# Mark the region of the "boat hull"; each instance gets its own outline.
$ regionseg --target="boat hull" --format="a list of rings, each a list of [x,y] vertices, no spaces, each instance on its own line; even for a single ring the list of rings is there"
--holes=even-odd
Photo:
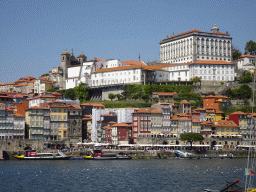
[[[88,158],[85,158],[85,160],[129,160],[133,158],[131,157],[92,157]]]
[[[15,157],[16,159],[21,160],[68,160],[71,158],[69,157]]]

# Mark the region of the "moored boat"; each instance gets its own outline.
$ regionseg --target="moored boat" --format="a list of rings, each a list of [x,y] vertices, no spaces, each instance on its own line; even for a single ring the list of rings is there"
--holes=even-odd
[[[70,156],[65,155],[63,152],[59,151],[57,152],[59,153],[36,153],[36,150],[27,150],[25,155],[21,155],[15,156],[14,157],[19,160],[69,160]]]
[[[117,154],[119,155],[113,154],[103,154],[101,149],[99,148],[93,150],[92,155],[81,156],[87,160],[127,160],[132,159],[132,157],[128,155],[124,154]]]

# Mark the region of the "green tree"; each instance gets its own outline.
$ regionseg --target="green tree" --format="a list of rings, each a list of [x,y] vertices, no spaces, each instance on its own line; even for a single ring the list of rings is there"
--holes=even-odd
[[[231,98],[234,98],[234,96],[233,92],[231,88],[229,88],[226,93],[227,96]]]
[[[148,94],[144,94],[143,93],[142,98],[145,102],[148,102],[150,99],[150,95]]]
[[[250,53],[250,55],[255,55],[256,47],[256,43],[253,41],[251,40],[247,42],[245,47],[245,51],[246,51]]]
[[[89,88],[84,86],[84,84],[80,83],[79,86],[75,87],[74,89],[76,96],[80,101],[81,103],[86,102],[89,98]]]
[[[193,142],[202,141],[204,140],[204,138],[201,134],[197,133],[185,133],[180,135],[180,140],[182,141],[186,141],[190,143],[191,147],[192,150],[192,144]]]
[[[111,93],[109,95],[108,93],[108,98],[112,100],[111,101],[117,96]]]
[[[238,49],[234,48],[232,48],[232,60],[234,61],[239,59],[239,58],[242,54]]]
[[[252,89],[246,84],[241,85],[238,89],[237,92],[237,94],[238,94],[240,98],[250,98],[252,94]]]
[[[252,82],[253,78],[251,73],[249,72],[247,72],[243,78],[238,82],[241,83],[248,83]]]
[[[193,83],[195,83],[195,87],[197,83],[201,83],[201,78],[197,76],[194,77],[189,80]]]
[[[65,91],[63,95],[64,98],[69,98],[67,99],[75,100],[76,98],[76,94],[74,90],[75,89],[69,89],[65,90]]]
[[[135,100],[139,99],[139,95],[138,94],[134,94],[130,97]]]
[[[57,90],[53,88],[51,88],[46,91],[48,92],[56,92]]]
[[[118,98],[118,100],[122,100],[123,98],[124,97],[120,94],[116,94],[116,98]]]

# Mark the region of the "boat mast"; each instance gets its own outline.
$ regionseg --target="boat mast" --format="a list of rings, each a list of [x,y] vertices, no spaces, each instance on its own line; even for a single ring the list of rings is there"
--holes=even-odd
[[[250,164],[251,164],[252,168],[253,167],[254,161],[250,163],[250,156],[251,150],[251,144],[252,132],[254,129],[254,124],[253,120],[254,120],[253,116],[254,108],[254,100],[255,84],[255,69],[253,69],[249,71],[253,72],[253,77],[254,75],[253,82],[253,97],[252,112],[251,123],[251,127],[249,128],[251,128],[249,136],[249,149],[248,153],[247,166],[247,170],[251,169],[250,168]],[[246,190],[251,188],[251,177],[249,174],[250,178],[248,182],[248,174],[246,174],[245,188],[245,192]]]

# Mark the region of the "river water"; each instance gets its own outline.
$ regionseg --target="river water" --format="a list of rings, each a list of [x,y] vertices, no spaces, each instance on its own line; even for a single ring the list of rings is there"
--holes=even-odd
[[[246,159],[200,159],[196,160],[180,159],[152,159],[148,160],[123,160],[95,161],[83,160],[61,161],[0,161],[0,187],[1,191],[89,191],[170,191],[176,192],[185,191],[202,191],[206,188],[219,189],[226,185],[226,181],[232,181],[238,177],[242,181],[237,185],[244,186],[244,180],[245,182],[244,169],[246,166]]]

